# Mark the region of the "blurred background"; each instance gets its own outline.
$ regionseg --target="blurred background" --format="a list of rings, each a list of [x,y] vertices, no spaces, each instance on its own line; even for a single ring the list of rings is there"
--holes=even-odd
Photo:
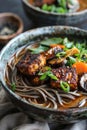
[[[24,24],[24,31],[28,30],[32,28],[36,27],[36,23],[33,22],[33,24],[30,17],[29,19],[29,15],[28,17],[25,12],[22,4],[22,0],[0,0],[0,13],[5,12],[12,12],[18,15],[18,17],[19,15],[22,20]],[[86,30],[87,28],[87,21],[86,19],[83,23],[75,25],[73,26],[76,26]]]
[[[9,12],[15,13],[16,14],[21,18],[24,24],[24,31],[25,31],[33,27],[33,25],[31,21],[26,15],[23,8],[22,4],[22,0],[0,0],[0,13]]]

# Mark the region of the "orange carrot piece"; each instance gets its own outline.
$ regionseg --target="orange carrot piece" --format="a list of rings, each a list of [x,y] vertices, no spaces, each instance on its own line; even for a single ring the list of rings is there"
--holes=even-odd
[[[59,48],[63,49],[66,47],[64,45],[58,44],[51,44],[50,46],[51,48],[56,47],[61,47]]]
[[[77,74],[79,75],[83,73],[87,73],[87,63],[81,62],[82,61],[78,62],[77,62],[72,65],[72,67],[76,68]]]

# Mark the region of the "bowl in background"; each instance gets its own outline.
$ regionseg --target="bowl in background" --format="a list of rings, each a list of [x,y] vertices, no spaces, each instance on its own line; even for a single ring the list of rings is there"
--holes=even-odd
[[[31,18],[36,26],[44,26],[49,25],[47,26],[52,25],[70,25],[79,27],[81,23],[82,24],[86,19],[87,21],[87,9],[77,12],[62,14],[50,12],[44,11],[38,8],[37,8],[29,3],[29,0],[22,0],[23,6],[26,13],[29,18]]]
[[[22,33],[23,29],[23,23],[20,17],[13,13],[0,13],[0,43],[4,45],[5,44],[10,40],[19,34]]]
[[[6,65],[9,60],[14,53],[18,50],[25,45],[27,45],[31,43],[30,41],[35,40],[39,38],[42,38],[46,36],[58,36],[60,35],[75,38],[75,37],[80,39],[78,40],[86,39],[87,41],[87,32],[83,30],[76,28],[65,26],[51,26],[47,27],[44,27],[31,30],[24,33],[11,40],[2,50],[0,54],[0,80],[3,87],[7,93],[11,100],[17,107],[28,115],[37,120],[44,121],[44,120],[48,122],[55,123],[60,123],[67,124],[78,121],[78,120],[87,119],[87,107],[81,108],[74,108],[66,110],[57,110],[49,109],[38,106],[37,106],[33,104],[28,103],[25,101],[11,90],[6,84],[5,79],[4,73],[5,71]]]

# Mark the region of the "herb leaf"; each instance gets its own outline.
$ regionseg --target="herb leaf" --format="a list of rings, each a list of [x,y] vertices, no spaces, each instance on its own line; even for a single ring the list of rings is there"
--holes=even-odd
[[[29,49],[32,53],[33,54],[37,54],[45,51],[48,50],[48,47],[42,46],[41,45],[37,48],[29,48]]]
[[[75,54],[77,60],[80,61],[87,62],[87,51],[86,47],[87,49],[86,42],[83,43],[76,43],[76,47],[80,50],[80,53],[79,54]]]
[[[71,40],[71,42],[67,39],[69,38],[64,38],[63,43],[66,47],[67,48],[69,49],[73,47],[74,44]]]
[[[64,0],[57,0],[60,6],[64,8],[66,8],[66,2],[68,1]]]
[[[14,83],[11,84],[12,90],[13,91],[15,91],[16,87],[16,84]]]
[[[63,42],[63,39],[58,37],[59,38],[55,37],[53,38],[49,38],[42,41],[41,42],[40,44],[44,46],[50,46],[52,44],[58,44]]]
[[[76,61],[76,59],[74,57],[70,56],[69,56],[67,61],[67,65],[70,66],[72,66]]]
[[[66,13],[68,11],[62,7],[57,7],[56,10],[57,13]]]

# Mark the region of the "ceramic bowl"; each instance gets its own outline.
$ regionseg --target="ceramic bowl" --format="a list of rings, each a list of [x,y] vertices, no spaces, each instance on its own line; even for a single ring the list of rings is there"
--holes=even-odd
[[[26,13],[28,17],[32,19],[34,23],[34,25],[39,26],[44,26],[49,25],[47,26],[52,25],[70,25],[79,27],[81,23],[82,24],[86,19],[87,21],[87,10],[85,10],[78,12],[63,14],[54,13],[50,12],[43,11],[35,7],[29,3],[29,0],[22,0],[23,6]]]
[[[74,122],[79,120],[86,119],[87,119],[87,107],[83,108],[76,108],[65,110],[56,110],[44,108],[34,105],[31,104],[26,102],[20,97],[12,91],[10,89],[6,84],[4,74],[5,68],[8,61],[13,54],[20,48],[27,44],[28,44],[32,43],[28,41],[30,41],[35,40],[39,38],[44,38],[46,36],[56,36],[60,35],[75,38],[75,37],[78,38],[80,40],[84,39],[87,40],[87,32],[83,30],[76,28],[65,26],[50,26],[48,27],[44,27],[31,30],[24,33],[11,40],[2,50],[0,54],[0,80],[3,88],[4,88],[11,100],[16,106],[17,107],[28,115],[37,120],[44,121],[44,120],[51,123],[61,123],[65,124]]]
[[[19,34],[22,33],[23,29],[23,23],[20,17],[13,13],[0,13],[0,43],[5,44],[10,40]],[[6,34],[10,31],[11,31],[8,35]],[[15,32],[12,32],[13,31]]]

